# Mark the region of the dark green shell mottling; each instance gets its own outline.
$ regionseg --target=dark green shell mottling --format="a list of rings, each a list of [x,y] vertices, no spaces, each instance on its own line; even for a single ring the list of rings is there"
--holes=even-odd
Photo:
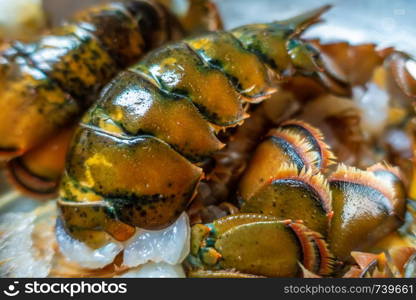
[[[139,63],[120,75],[105,88],[101,98],[85,115],[75,136],[68,160],[67,169],[62,181],[61,198],[77,202],[102,201],[112,207],[118,222],[147,229],[158,229],[170,225],[187,206],[194,196],[198,183],[203,176],[203,170],[193,163],[210,155],[223,146],[215,135],[218,130],[238,125],[247,117],[245,110],[248,102],[259,101],[272,92],[272,79],[266,76],[272,70],[277,77],[298,71],[310,71],[310,61],[306,59],[304,67],[298,55],[294,62],[287,47],[307,25],[314,22],[326,8],[287,22],[244,26],[229,33],[219,32],[192,38],[160,48],[146,55]],[[310,50],[299,40],[298,52],[305,51],[304,56],[308,57]],[[226,48],[235,55],[229,61],[220,47]],[[255,67],[238,70],[246,61]],[[71,227],[71,220],[64,219],[65,225]],[[88,187],[88,193],[83,192],[84,187]],[[78,184],[70,184],[74,179]]]

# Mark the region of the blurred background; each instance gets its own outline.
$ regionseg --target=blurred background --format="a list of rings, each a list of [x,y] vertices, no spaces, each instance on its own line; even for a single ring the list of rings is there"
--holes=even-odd
[[[226,28],[230,28],[249,23],[271,21],[289,17],[303,11],[330,3],[334,6],[330,12],[325,15],[326,22],[317,26],[308,33],[309,36],[317,36],[329,40],[348,40],[355,43],[374,41],[382,46],[391,45],[416,55],[416,0],[368,0],[364,1],[360,0],[254,0],[215,0],[223,17]],[[99,3],[105,0],[43,0],[47,14],[51,16],[54,23],[59,22],[63,17],[71,14],[80,7],[88,6],[92,3]],[[175,0],[179,2],[187,0]]]
[[[225,19],[225,23],[228,28],[252,22],[262,22],[275,20],[293,16],[300,12],[329,3],[334,6],[324,17],[325,23],[318,25],[308,32],[306,36],[318,36],[327,40],[348,40],[353,43],[368,42],[375,42],[381,46],[391,45],[416,55],[416,0],[397,0],[393,1],[385,0],[327,0],[260,0],[256,1],[244,0],[218,0],[217,2]]]
[[[348,40],[354,43],[370,41],[378,43],[382,46],[391,45],[416,55],[416,28],[415,24],[416,10],[416,0],[368,0],[364,1],[358,0],[234,0],[214,0],[220,8],[226,28],[230,28],[249,23],[258,22],[264,22],[281,19],[295,15],[300,12],[326,4],[330,4],[334,6],[330,12],[325,15],[326,22],[317,26],[309,32],[307,36],[318,36],[327,40]],[[56,24],[68,16],[72,15],[75,11],[87,6],[102,2],[111,2],[107,0],[4,0],[0,0],[0,28],[7,19],[19,20],[19,16],[14,16],[12,9],[6,9],[20,4],[18,3],[33,3],[32,7],[27,5],[16,11],[24,17],[34,11],[35,7],[41,5],[45,12],[49,22]],[[171,0],[180,4],[188,0]]]
[[[416,56],[416,0],[369,0],[365,1],[357,0],[258,0],[214,0],[217,4],[224,20],[225,28],[231,28],[248,23],[273,21],[293,16],[299,13],[328,3],[334,6],[324,17],[325,22],[317,25],[307,32],[306,37],[319,37],[325,41],[346,40],[353,43],[372,42],[376,43],[382,47],[393,46]],[[44,27],[58,24],[78,10],[97,3],[111,1],[105,0],[0,0],[0,38],[18,37],[27,38],[35,35]],[[0,171],[0,211],[29,210],[38,203],[26,198],[22,201],[11,201],[16,197],[16,193],[11,192]],[[187,0],[172,0],[180,4]],[[23,32],[21,24],[25,24]]]

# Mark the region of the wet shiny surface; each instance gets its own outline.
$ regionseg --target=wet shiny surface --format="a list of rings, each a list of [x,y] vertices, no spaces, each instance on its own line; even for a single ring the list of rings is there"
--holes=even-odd
[[[264,275],[274,277],[288,277],[295,276],[298,270],[296,261],[301,260],[301,247],[294,233],[282,223],[269,221],[271,222],[258,222],[237,226],[229,230],[220,236],[215,245],[222,255],[222,259],[221,264],[224,269],[231,269],[236,268],[241,272],[258,275]],[[259,249],[262,249],[259,254]]]
[[[173,45],[161,48],[149,56],[144,58],[142,62],[134,69],[142,70],[142,66],[152,77],[156,79],[162,88],[170,93],[183,97],[188,97],[208,120],[215,124],[222,126],[235,124],[241,121],[244,116],[244,112],[240,98],[240,96],[231,84],[226,76],[222,71],[210,68],[204,65],[203,61],[184,43],[178,43]]]
[[[80,114],[92,104],[98,97],[100,89],[127,64],[138,59],[143,53],[144,48],[152,49],[162,42],[175,38],[180,26],[166,21],[170,16],[167,10],[161,10],[157,2],[136,1],[133,8],[127,3],[97,6],[84,10],[76,17],[72,16],[69,20],[37,37],[33,43],[10,42],[3,45],[0,57],[0,107],[0,136],[4,137],[0,143],[0,159],[6,160],[27,154],[41,143],[57,134],[66,126],[77,121]],[[41,181],[49,180],[47,190],[42,188],[41,194],[56,192],[57,178],[51,179],[50,172],[43,170],[38,174],[29,175],[36,169],[41,169],[43,162],[39,161],[40,166],[36,166],[36,162],[32,160],[31,166],[20,164],[19,176],[15,168],[11,168],[13,181],[21,191],[36,195],[35,189],[29,186],[37,184],[31,179],[38,177]],[[124,38],[135,44],[132,49],[124,49],[131,44],[121,42]],[[62,154],[59,165],[63,165],[65,153]],[[120,47],[125,51],[118,51]],[[113,42],[108,41],[112,38]]]
[[[205,132],[217,125],[217,130],[240,124],[247,115],[244,108],[244,100],[237,87],[231,83],[225,70],[211,66],[207,63],[207,53],[202,57],[181,40],[159,48],[151,52],[139,62],[117,77],[106,87],[95,105],[86,114],[69,150],[65,174],[62,181],[60,197],[65,201],[78,202],[104,201],[108,203],[110,219],[118,220],[129,225],[147,229],[157,229],[167,227],[183,211],[194,197],[199,180],[204,177],[202,170],[192,163],[188,156],[203,155],[204,144],[190,145],[195,133],[194,128],[205,126]],[[310,69],[310,49],[297,42],[303,30],[319,19],[325,9],[318,9],[289,20],[283,24],[273,23],[240,27],[240,39],[230,46],[238,51],[241,47],[252,56],[256,56],[262,70],[268,65],[278,79],[284,74]],[[190,105],[196,106],[187,124],[178,124],[178,120],[184,121],[184,115],[168,113],[162,110],[180,99],[187,100]],[[225,67],[229,70],[244,63],[245,56],[238,56]],[[192,38],[194,47],[206,41],[206,34]],[[76,218],[65,214],[63,220],[68,228]],[[280,58],[286,63],[280,66],[272,62]],[[214,50],[208,60],[214,60],[217,54]],[[273,50],[276,44],[283,45],[283,49]],[[79,218],[88,218],[89,214],[80,214]],[[290,51],[297,52],[288,59]],[[231,31],[234,36],[238,38],[236,31]],[[265,95],[259,94],[257,98],[262,99]],[[182,125],[182,131],[174,130]],[[224,61],[228,54],[222,53]],[[107,222],[101,217],[102,223]]]
[[[203,39],[191,39],[187,40],[187,44],[195,51],[209,64],[215,68],[222,69],[242,94],[248,97],[254,98],[269,94],[272,90],[268,78],[267,70],[256,55],[244,49],[240,44],[238,40],[234,38],[232,34],[224,32],[225,33],[208,35]],[[245,63],[241,64],[242,60]]]
[[[398,0],[394,1],[384,0],[371,0],[367,1],[353,0],[349,1],[341,0],[326,1],[322,0],[300,0],[286,1],[264,0],[253,1],[249,0],[216,0],[224,16],[226,28],[232,28],[246,23],[271,21],[292,16],[300,12],[330,3],[334,6],[324,17],[325,22],[316,26],[305,35],[309,37],[320,37],[326,40],[347,40],[354,43],[375,42],[383,46],[393,46],[416,55],[416,28],[414,24],[414,17],[416,13],[416,2],[411,0]]]
[[[391,1],[387,0],[353,1],[331,0],[335,7],[325,15],[325,23],[317,25],[306,34],[310,37],[322,37],[326,40],[340,40],[345,39],[355,43],[364,42],[377,42],[384,46],[392,45],[411,53],[416,54],[416,30],[414,23],[414,18],[416,11],[416,2],[408,0]],[[314,0],[300,0],[286,1],[264,0],[253,1],[249,0],[217,0],[226,28],[231,28],[253,22],[264,22],[292,16],[299,12],[325,4],[330,1]],[[56,24],[82,7],[110,1],[98,0],[43,0],[47,11],[51,15],[53,23]],[[35,200],[28,200],[4,206],[5,209],[16,210],[20,209],[26,210],[36,204]],[[8,192],[8,188],[2,178],[0,192],[4,197]]]
[[[304,167],[304,163],[296,150],[293,146],[281,138],[271,137],[266,140],[258,146],[240,183],[240,192],[243,199],[250,199],[260,188],[266,184],[282,170],[282,166],[293,164],[297,166],[299,170]]]
[[[163,93],[152,83],[132,71],[121,74],[103,96],[101,102],[84,118],[84,122],[113,133],[128,136],[135,136],[145,133],[159,138],[165,141],[181,154],[193,161],[199,161],[221,148],[222,144],[216,137],[213,129],[191,102],[184,98],[176,98]]]
[[[262,188],[251,198],[243,203],[240,211],[244,212],[259,213],[274,216],[281,219],[303,220],[305,225],[312,230],[320,233],[326,236],[329,224],[329,219],[327,216],[327,212],[324,207],[323,201],[313,187],[300,180],[286,179],[279,179]]]
[[[416,40],[412,37],[416,36],[416,28],[414,24],[414,17],[416,13],[416,2],[411,0],[371,0],[367,1],[353,0],[348,1],[342,0],[293,0],[289,1],[263,0],[215,0],[220,10],[227,29],[250,23],[272,21],[293,16],[300,12],[326,4],[331,4],[335,6],[325,16],[326,22],[318,25],[306,35],[312,37],[321,37],[327,40],[347,40],[354,43],[375,42],[385,46],[393,46],[416,55]],[[43,0],[48,12],[53,12],[53,21],[57,22],[65,16],[72,13],[79,7],[85,7],[92,3],[110,2],[110,0]]]
[[[62,181],[60,196],[66,201],[77,201],[86,202],[105,201],[119,220],[128,224],[147,229],[157,229],[164,225],[169,225],[180,215],[186,206],[201,175],[201,170],[193,165],[177,153],[161,140],[145,135],[131,139],[123,139],[86,128],[82,128],[75,136],[74,145],[68,156],[67,170]]]
[[[392,208],[389,200],[379,191],[367,186],[346,181],[331,181],[330,186],[333,198],[333,202],[334,216],[331,223],[331,229],[328,237],[331,242],[331,250],[338,258],[347,258],[349,254],[352,250],[362,250],[367,245],[378,239],[380,235],[376,232],[380,232],[382,237],[386,226],[388,217],[392,212]],[[387,232],[392,230],[395,228],[387,228]]]

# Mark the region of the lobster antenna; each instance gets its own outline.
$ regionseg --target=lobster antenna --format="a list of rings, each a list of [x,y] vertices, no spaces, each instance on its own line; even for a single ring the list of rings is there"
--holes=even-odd
[[[312,25],[321,22],[321,15],[330,9],[333,5],[325,5],[320,7],[306,12],[291,18],[281,21],[277,21],[274,23],[288,26],[288,28],[292,30],[292,35],[298,35]]]

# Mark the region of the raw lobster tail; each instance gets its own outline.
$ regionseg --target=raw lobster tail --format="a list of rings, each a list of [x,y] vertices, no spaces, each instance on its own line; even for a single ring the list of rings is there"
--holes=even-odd
[[[65,158],[74,129],[74,125],[61,130],[57,135],[53,136],[23,155],[10,160],[7,164],[7,173],[9,181],[22,193],[38,198],[52,198],[56,195],[59,184],[59,179],[64,168]]]
[[[327,166],[333,164],[334,156],[325,142],[321,132],[307,123],[295,120],[290,120],[281,124],[278,128],[271,130],[268,136],[257,148],[241,180],[239,191],[241,199],[241,208],[242,212],[262,213],[275,216],[279,218],[301,220],[311,229],[320,233],[325,236],[328,234],[329,224],[332,213],[332,200],[328,182],[320,171],[326,170]]]
[[[93,8],[82,13],[72,22],[53,30],[50,34],[42,37],[36,42],[31,44],[13,43],[1,52],[0,59],[1,95],[0,99],[2,107],[0,133],[2,137],[0,147],[2,155],[6,159],[23,153],[73,120],[77,113],[94,99],[95,93],[123,67],[135,61],[148,49],[159,45],[173,34],[176,28],[167,22],[167,12],[154,3],[136,0],[125,4],[119,3]]]
[[[25,155],[8,163],[9,179],[24,193],[39,197],[50,197],[56,194],[61,174],[68,141],[72,134],[62,133],[65,127],[71,126],[96,98],[100,89],[121,70],[137,61],[143,54],[167,41],[182,37],[182,28],[178,21],[161,5],[155,2],[138,0],[133,0],[94,7],[78,13],[71,22],[53,30],[50,34],[43,36],[36,42],[29,44],[14,42],[4,47],[0,54],[0,105],[2,109],[0,113],[0,161]],[[61,155],[50,153],[51,146],[60,140]],[[51,156],[55,156],[54,163],[47,161]]]
[[[298,275],[300,271],[299,262],[307,269],[321,275],[330,275],[333,271],[335,261],[321,235],[310,230],[302,224],[288,220],[280,220],[271,216],[259,214],[237,214],[221,218],[208,225],[197,224],[193,227],[191,241],[191,254],[188,259],[191,270],[188,275],[192,277],[199,277],[208,270],[212,270],[214,277],[224,277],[224,270],[229,270],[225,277],[238,277],[240,273],[260,276],[277,277],[290,277]]]
[[[400,170],[385,163],[379,163],[370,167],[365,171],[339,164],[336,169],[329,167],[337,161],[328,146],[324,141],[322,133],[311,125],[297,120],[290,120],[282,123],[278,128],[271,130],[268,137],[257,147],[250,162],[241,179],[239,191],[242,213],[253,213],[277,218],[281,220],[288,219],[301,220],[311,231],[310,235],[314,237],[312,244],[330,256],[330,252],[338,259],[345,261],[349,259],[352,251],[368,248],[385,236],[396,229],[403,223],[407,193],[404,180]],[[306,269],[317,274],[328,274],[333,271],[328,263],[320,264],[308,259],[308,264],[303,264]],[[309,248],[303,248],[304,256],[313,253],[311,244],[303,243]]]
[[[159,49],[146,56],[141,62],[122,73],[105,88],[100,100],[87,112],[75,134],[61,188],[59,204],[66,227],[73,236],[88,241],[81,231],[91,229],[105,231],[118,240],[126,238],[117,228],[122,225],[150,229],[163,228],[174,222],[193,198],[196,188],[205,172],[197,165],[223,146],[217,135],[220,131],[241,124],[247,116],[246,109],[248,104],[267,98],[274,90],[273,79],[292,75],[296,72],[309,75],[320,70],[315,49],[297,37],[307,27],[318,20],[328,6],[286,21],[244,26],[228,32],[213,33],[185,40]]]
[[[365,249],[390,232],[394,231],[402,222],[406,197],[405,193],[397,194],[398,189],[394,185],[402,184],[399,178],[388,169],[382,171],[389,174],[381,175],[379,171],[375,167],[374,171],[362,171],[352,167],[347,167],[341,164],[337,169],[329,178],[329,182],[333,198],[334,216],[331,223],[331,229],[328,237],[331,242],[331,250],[338,257],[342,259],[348,258],[352,250]]]

